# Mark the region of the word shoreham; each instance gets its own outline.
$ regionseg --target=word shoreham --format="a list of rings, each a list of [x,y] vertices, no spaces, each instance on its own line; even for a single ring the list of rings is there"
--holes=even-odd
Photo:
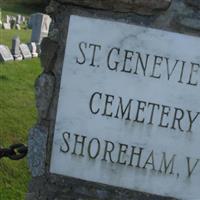
[[[165,152],[156,152],[153,150],[148,150],[141,146],[135,145],[130,145],[122,143],[117,143],[112,141],[100,139],[96,137],[94,138],[88,138],[87,136],[78,134],[72,134],[66,130],[62,135],[63,139],[63,143],[60,147],[60,151],[63,153],[69,153],[73,156],[78,156],[78,160],[82,157],[87,157],[94,160],[99,159],[100,161],[107,162],[113,164],[125,165],[126,166],[133,167],[145,170],[150,170],[166,175],[171,175],[179,177],[180,173],[177,171],[175,171],[176,165],[176,160],[177,154],[169,154]],[[186,174],[182,174],[182,175],[190,178],[195,170],[200,170],[200,158],[191,158],[187,156],[184,159],[185,167],[184,165]]]

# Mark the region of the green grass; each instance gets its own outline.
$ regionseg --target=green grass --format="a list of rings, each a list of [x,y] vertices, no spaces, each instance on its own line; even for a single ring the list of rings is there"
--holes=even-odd
[[[12,45],[12,38],[15,36],[19,36],[19,37],[21,41],[21,42],[26,43],[30,41],[31,37],[31,30],[27,29],[28,30],[19,30],[21,31],[13,29],[11,30],[6,30],[0,29],[0,44],[3,44],[9,47],[10,49]]]
[[[8,147],[10,144],[17,143],[27,143],[28,131],[33,125],[36,121],[36,113],[34,91],[34,82],[36,78],[41,71],[39,59],[33,59],[31,60],[22,61],[16,62],[12,62],[0,64],[0,146]],[[24,199],[24,196],[27,191],[28,182],[30,178],[27,165],[27,161],[26,159],[19,161],[12,161],[5,158],[0,160],[0,200],[20,200]]]
[[[41,70],[39,58],[35,59],[0,63],[0,146],[7,147],[14,143],[23,143],[27,144],[28,131],[36,122],[37,115],[35,106],[34,83],[36,78],[41,72]],[[28,183],[30,180],[30,175],[28,169],[26,158],[19,161],[13,161],[6,158],[0,159],[0,200],[21,200],[25,199],[25,195],[28,190]],[[40,0],[0,0],[0,7],[2,10],[3,18],[7,15],[17,16],[15,15],[20,14],[27,16],[35,12],[40,12],[43,7],[38,4]],[[19,36],[21,41],[25,43],[29,42],[31,37],[31,30],[4,30],[0,29],[0,44],[6,45],[11,49],[12,39],[15,36]]]

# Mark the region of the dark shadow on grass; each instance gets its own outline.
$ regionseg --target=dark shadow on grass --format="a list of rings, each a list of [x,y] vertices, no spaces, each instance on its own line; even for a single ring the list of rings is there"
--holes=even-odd
[[[8,80],[8,77],[4,75],[0,75],[0,80],[5,80],[3,81]]]

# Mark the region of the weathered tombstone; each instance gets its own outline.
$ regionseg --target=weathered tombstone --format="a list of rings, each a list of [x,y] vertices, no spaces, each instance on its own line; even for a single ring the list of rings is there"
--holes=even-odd
[[[15,27],[17,30],[21,30],[21,28],[19,24],[16,24]]]
[[[13,57],[11,53],[9,48],[8,47],[4,45],[0,45],[0,60],[1,62],[12,61],[13,59]]]
[[[22,45],[21,43],[19,47],[21,52],[21,53],[24,59],[27,59],[32,58],[31,52],[30,51],[27,45],[27,44],[22,43]]]
[[[9,23],[3,23],[2,26],[2,28],[6,30],[10,30],[11,28],[11,24]]]
[[[37,48],[37,46],[35,42],[32,42],[28,44],[28,46],[32,55],[32,57],[38,57]]]
[[[51,17],[45,14],[40,13],[36,13],[36,14],[31,15],[29,22],[29,27],[33,28],[32,29],[31,43],[32,42],[36,42],[34,43],[40,44],[43,38],[48,36],[49,28],[51,21]]]
[[[10,23],[11,17],[8,15],[6,15],[6,23]]]
[[[53,0],[46,10],[54,19],[48,38],[43,39],[41,46],[41,60],[43,72],[36,81],[36,104],[38,111],[38,123],[29,132],[29,151],[28,156],[32,177],[27,199],[90,200],[167,200],[171,199],[196,200],[200,198],[200,136],[199,132],[200,128],[200,42],[198,24],[190,23],[190,20],[180,21],[183,14],[185,18],[191,19],[191,15],[197,20],[195,13],[198,9],[187,5],[186,1],[152,0],[131,1],[123,0],[109,1],[99,0],[76,1],[70,0]]]
[[[19,46],[20,48],[20,38],[17,36],[15,36],[12,40],[12,47],[11,51],[15,60],[22,60],[22,57],[21,52]]]
[[[16,23],[19,24],[21,24],[21,18],[22,16],[21,15],[17,15],[16,19]]]

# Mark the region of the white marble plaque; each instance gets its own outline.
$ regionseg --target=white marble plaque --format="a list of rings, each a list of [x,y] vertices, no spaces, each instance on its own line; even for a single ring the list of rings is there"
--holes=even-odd
[[[115,22],[76,16],[71,16],[70,21],[65,54],[57,112],[51,162],[50,172],[86,180],[160,195],[185,199],[196,200],[200,198],[200,38]]]

